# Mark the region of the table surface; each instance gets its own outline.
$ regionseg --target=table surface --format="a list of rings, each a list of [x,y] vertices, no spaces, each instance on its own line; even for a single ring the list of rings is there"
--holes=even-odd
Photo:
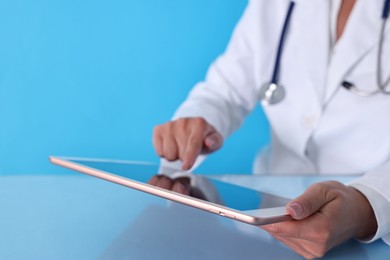
[[[0,259],[273,259],[302,259],[297,254],[274,239],[265,232],[257,227],[238,222],[175,203],[118,185],[81,174],[67,175],[0,176]],[[244,186],[255,187],[282,195],[293,197],[301,192],[311,183],[332,177],[316,178],[298,176],[292,177],[258,177],[242,176],[214,176],[225,181],[238,183]],[[390,248],[381,241],[367,245],[354,241],[349,241],[327,253],[325,259],[390,259]],[[347,177],[341,181],[349,181]]]

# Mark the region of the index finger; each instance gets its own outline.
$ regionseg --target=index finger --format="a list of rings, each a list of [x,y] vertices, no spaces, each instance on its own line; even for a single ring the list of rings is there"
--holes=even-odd
[[[185,149],[183,155],[183,170],[187,170],[191,168],[193,165],[197,157],[201,152],[203,148],[204,144],[204,140],[208,134],[212,131],[213,128],[209,125],[206,123],[202,122],[199,124],[197,124],[191,132],[186,144]]]

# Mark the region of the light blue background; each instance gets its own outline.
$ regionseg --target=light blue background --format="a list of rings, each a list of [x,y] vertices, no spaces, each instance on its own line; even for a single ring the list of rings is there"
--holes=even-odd
[[[130,159],[159,162],[151,143],[152,130],[155,125],[167,121],[195,83],[203,79],[209,65],[225,48],[235,24],[241,15],[247,2],[243,0],[138,0],[95,1],[89,0],[0,0],[0,174],[36,174],[61,172],[66,171],[48,163],[48,155],[60,155]],[[248,118],[243,127],[226,142],[222,150],[210,157],[198,171],[206,173],[249,173],[256,152],[269,138],[268,129],[263,113],[258,109]]]

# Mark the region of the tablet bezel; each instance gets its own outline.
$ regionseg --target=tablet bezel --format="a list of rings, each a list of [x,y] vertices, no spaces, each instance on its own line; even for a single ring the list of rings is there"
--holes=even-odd
[[[94,159],[90,158],[81,158],[58,156],[50,156],[49,159],[51,163],[105,180],[118,184],[166,199],[206,211],[215,214],[249,224],[254,225],[264,225],[283,221],[287,221],[292,219],[285,210],[285,207],[266,208],[254,210],[241,211],[189,196],[144,183],[104,171],[97,169],[72,161],[73,160],[96,160],[114,162],[116,162],[111,160]],[[137,164],[154,165],[148,163],[140,162],[131,162]]]

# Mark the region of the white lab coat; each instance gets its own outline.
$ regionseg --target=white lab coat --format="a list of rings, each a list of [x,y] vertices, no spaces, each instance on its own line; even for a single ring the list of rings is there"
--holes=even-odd
[[[378,232],[372,240],[379,238],[390,244],[390,96],[380,94],[370,97],[361,97],[341,87],[343,79],[352,82],[361,89],[373,90],[377,87],[376,78],[376,64],[383,0],[361,0],[357,1],[341,39],[331,49],[330,0],[297,0],[293,14],[282,58],[280,77],[280,83],[286,87],[286,97],[281,103],[263,108],[272,128],[272,136],[270,145],[260,153],[254,165],[254,172],[270,174],[286,173],[297,174],[365,174],[351,183],[367,197],[374,209],[379,225]],[[236,28],[226,51],[211,66],[204,82],[199,82],[175,114],[174,119],[182,117],[203,117],[225,137],[239,127],[244,118],[259,102],[259,91],[262,84],[270,80],[274,64],[275,54],[288,6],[290,0],[251,0]],[[383,72],[386,77],[390,74],[390,58],[389,22],[387,26],[383,54]]]

